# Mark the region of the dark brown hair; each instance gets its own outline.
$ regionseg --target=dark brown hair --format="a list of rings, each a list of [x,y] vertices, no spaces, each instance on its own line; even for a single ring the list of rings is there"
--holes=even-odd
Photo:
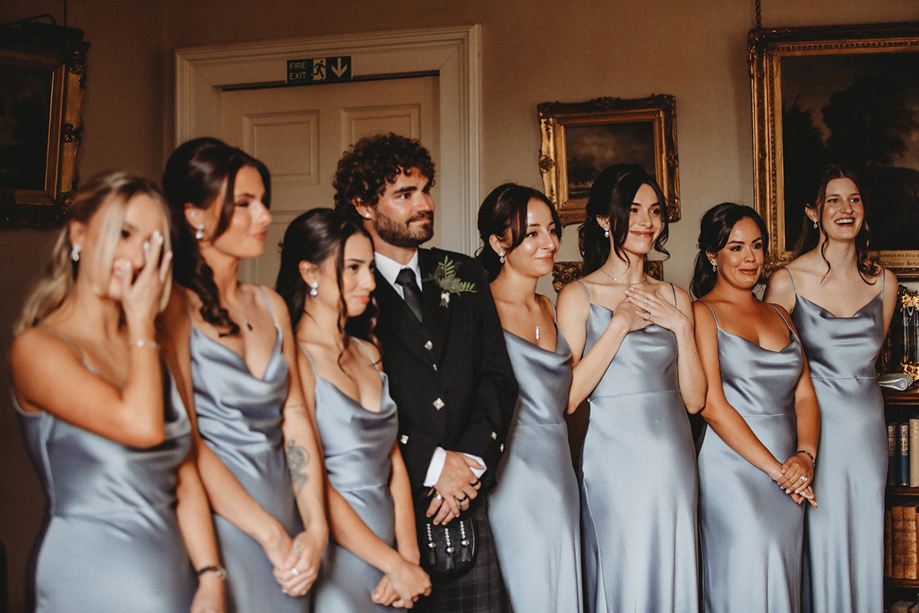
[[[294,219],[285,231],[281,251],[281,262],[275,288],[287,305],[292,325],[295,329],[303,315],[306,298],[309,288],[299,271],[300,262],[307,261],[318,266],[334,258],[340,300],[338,330],[344,342],[344,351],[349,347],[349,337],[346,333],[346,324],[358,320],[364,329],[353,330],[349,325],[347,332],[376,343],[373,337],[373,329],[376,322],[376,302],[374,296],[363,315],[349,320],[345,303],[341,296],[343,289],[344,254],[346,241],[354,235],[366,236],[373,243],[372,238],[362,225],[353,221],[337,211],[325,208],[318,208],[305,212]]]
[[[336,193],[334,197],[335,209],[350,216],[354,219],[360,219],[353,205],[353,199],[358,198],[366,205],[375,206],[387,185],[394,183],[399,175],[416,169],[430,181],[429,185],[434,186],[435,166],[428,151],[417,140],[390,133],[361,138],[350,151],[345,152],[338,164],[333,183]]]
[[[588,274],[600,268],[610,256],[610,240],[605,235],[605,230],[598,224],[597,217],[608,217],[614,252],[620,260],[627,261],[621,249],[628,234],[630,212],[635,197],[641,186],[646,184],[654,190],[658,200],[662,222],[662,228],[654,246],[655,250],[669,257],[669,253],[664,247],[669,235],[668,212],[667,201],[656,181],[639,164],[617,164],[607,168],[598,175],[591,188],[586,210],[585,222],[579,227],[579,249],[584,261],[583,274]]]
[[[508,250],[510,252],[522,243],[527,233],[527,213],[529,201],[534,199],[545,203],[548,207],[555,225],[554,233],[561,239],[562,227],[558,213],[549,199],[541,191],[512,183],[506,183],[493,190],[483,201],[478,214],[478,231],[484,245],[475,256],[488,274],[490,281],[495,279],[500,272],[502,266],[499,255],[492,248],[489,241],[491,235],[503,237],[509,229],[511,233],[511,244]]]
[[[748,206],[727,202],[714,206],[705,213],[702,218],[697,246],[699,250],[694,263],[694,269],[689,289],[697,300],[712,291],[717,281],[717,272],[712,266],[707,256],[708,253],[717,253],[724,248],[734,227],[741,219],[750,218],[757,224],[761,232],[764,257],[767,253],[768,239],[768,232],[764,221],[756,211]],[[762,282],[762,276],[756,283]]]
[[[802,229],[794,249],[795,258],[816,248],[820,241],[821,235],[826,239],[826,233],[822,223],[822,217],[825,206],[826,192],[829,183],[836,179],[848,179],[853,182],[862,198],[864,208],[864,194],[859,179],[854,173],[839,165],[831,165],[825,171],[820,181],[815,201],[806,205],[808,209],[816,211],[818,223],[816,228],[811,219],[805,214],[802,224]],[[861,277],[866,283],[875,284],[874,280],[869,281],[867,277],[875,277],[879,272],[879,265],[869,256],[870,234],[867,221],[863,216],[862,226],[855,238],[855,243],[858,271]],[[831,266],[825,255],[828,241],[824,240],[820,250],[821,256],[827,265],[827,271],[824,278],[829,274]]]
[[[174,255],[173,267],[175,282],[195,292],[202,303],[200,313],[205,321],[226,331],[221,336],[239,334],[239,326],[231,318],[228,311],[220,305],[218,291],[213,278],[213,271],[201,255],[195,233],[185,216],[185,208],[188,203],[199,209],[208,209],[218,198],[222,197],[221,211],[217,227],[210,239],[214,240],[227,230],[235,209],[234,190],[236,175],[242,167],[251,167],[259,171],[265,190],[263,201],[266,207],[270,206],[270,175],[265,165],[243,151],[214,138],[199,138],[187,142],[178,147],[168,160],[162,181],[164,192],[172,213],[172,235]]]

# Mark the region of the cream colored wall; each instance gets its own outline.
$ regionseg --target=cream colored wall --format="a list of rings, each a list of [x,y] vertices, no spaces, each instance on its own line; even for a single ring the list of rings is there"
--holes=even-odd
[[[690,273],[698,221],[705,209],[726,199],[753,204],[750,83],[746,63],[746,33],[754,24],[753,3],[734,0],[593,0],[565,4],[550,0],[467,0],[463,2],[408,0],[392,3],[373,0],[290,2],[283,0],[152,0],[145,2],[82,0],[69,3],[69,25],[82,28],[91,44],[84,111],[85,134],[78,166],[83,178],[105,168],[124,167],[157,178],[173,143],[172,97],[173,51],[178,47],[373,31],[411,29],[479,23],[483,25],[483,194],[500,182],[511,181],[542,188],[536,162],[540,145],[535,106],[544,101],[581,101],[600,96],[644,97],[656,92],[676,95],[683,220],[671,226],[670,261],[664,266],[667,279],[685,287]],[[0,538],[9,548],[11,612],[24,607],[23,575],[27,553],[37,531],[44,502],[39,483],[27,461],[7,392],[5,373],[0,396]],[[763,5],[765,27],[916,20],[915,0],[878,0],[870,4],[854,0],[767,0]],[[0,233],[0,350],[5,357],[10,339],[9,328],[28,285],[40,272],[53,239],[51,231],[2,229]],[[63,21],[61,0],[5,0],[0,6],[0,23],[48,12]],[[569,226],[563,241],[562,259],[576,259],[576,232]]]

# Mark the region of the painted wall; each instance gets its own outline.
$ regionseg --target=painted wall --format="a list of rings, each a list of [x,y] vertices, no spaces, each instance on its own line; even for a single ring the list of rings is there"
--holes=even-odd
[[[754,25],[753,2],[726,0],[584,0],[573,5],[546,0],[467,0],[463,3],[440,0],[403,0],[397,4],[372,0],[289,2],[282,0],[151,0],[143,3],[112,0],[76,0],[69,5],[69,25],[83,29],[91,46],[83,117],[86,128],[79,158],[79,173],[85,178],[105,168],[122,167],[157,178],[173,145],[173,51],[180,47],[363,32],[483,24],[483,195],[493,186],[508,180],[542,188],[536,164],[540,143],[535,106],[544,101],[582,101],[599,96],[640,97],[662,92],[676,96],[683,220],[671,227],[670,259],[665,266],[666,279],[687,286],[699,218],[708,207],[728,199],[752,205],[753,187],[750,85],[746,61],[746,34]],[[45,502],[40,485],[26,457],[8,396],[8,367],[4,364],[0,395],[0,538],[9,550],[11,612],[24,607],[23,571]],[[762,4],[764,27],[905,21],[919,18],[914,0],[878,0],[870,4],[853,0],[770,0]],[[9,329],[29,284],[41,271],[54,236],[52,231],[0,229],[0,353],[5,357],[10,341]],[[5,0],[0,6],[0,23],[48,12],[63,22],[62,0]],[[563,241],[562,259],[577,259],[576,234],[571,226]]]

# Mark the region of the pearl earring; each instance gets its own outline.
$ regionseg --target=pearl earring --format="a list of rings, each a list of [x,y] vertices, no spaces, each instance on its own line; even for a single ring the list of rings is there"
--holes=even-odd
[[[504,264],[506,260],[505,255],[506,254],[502,251],[503,252],[499,252],[499,262],[502,264]]]
[[[80,244],[73,245],[70,253],[70,257],[73,262],[77,262],[80,260],[81,246]]]
[[[310,283],[310,288],[309,295],[313,297],[317,296],[318,294],[318,282],[313,281],[315,282]]]
[[[197,227],[195,235],[196,240],[201,241],[204,237],[204,225],[205,224],[201,223],[197,225]]]
[[[610,234],[610,230],[608,228],[604,228],[604,236],[605,238],[609,238]]]
[[[713,271],[716,272],[717,270],[717,265],[714,261],[710,261]]]
[[[819,225],[817,220],[813,220],[813,225],[814,229],[816,229],[820,226]]]

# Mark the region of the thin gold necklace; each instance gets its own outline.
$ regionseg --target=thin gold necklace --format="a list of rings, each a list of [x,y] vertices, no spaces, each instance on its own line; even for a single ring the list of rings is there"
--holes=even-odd
[[[613,281],[617,283],[621,283],[626,285],[633,286],[639,285],[643,283],[647,280],[647,275],[643,273],[641,280],[636,283],[629,283],[618,278],[613,276],[609,273],[601,266],[599,269],[602,272],[609,278]],[[626,271],[629,269],[627,267]]]

